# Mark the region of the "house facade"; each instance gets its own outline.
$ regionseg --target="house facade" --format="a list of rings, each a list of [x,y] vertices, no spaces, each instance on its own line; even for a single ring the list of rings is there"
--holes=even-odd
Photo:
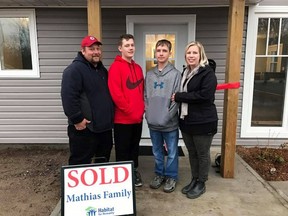
[[[66,131],[67,119],[63,112],[60,95],[62,73],[65,67],[71,63],[80,47],[81,39],[88,34],[87,0],[67,0],[57,1],[41,0],[37,1],[13,0],[0,1],[0,144],[65,144],[69,142]],[[244,21],[241,58],[240,79],[236,132],[236,143],[240,145],[251,145],[255,146],[280,145],[288,140],[288,91],[287,81],[288,59],[288,4],[286,0],[279,1],[273,0],[255,0],[246,2]],[[164,37],[169,39],[174,46],[171,62],[181,71],[184,63],[184,48],[189,41],[197,40],[203,43],[208,57],[215,60],[217,64],[216,73],[219,83],[225,83],[228,36],[229,1],[225,0],[190,1],[186,0],[178,1],[167,1],[164,5],[155,1],[131,1],[102,0],[101,5],[101,40],[103,44],[103,63],[108,68],[118,53],[117,46],[118,37],[126,32],[135,35],[136,47],[135,60],[142,66],[144,74],[154,65],[154,53],[153,49],[156,41]],[[218,90],[216,94],[216,101],[219,117],[219,126],[213,144],[221,145],[224,110],[224,90]],[[150,143],[145,119],[142,137],[143,143]],[[226,127],[232,127],[227,119]]]

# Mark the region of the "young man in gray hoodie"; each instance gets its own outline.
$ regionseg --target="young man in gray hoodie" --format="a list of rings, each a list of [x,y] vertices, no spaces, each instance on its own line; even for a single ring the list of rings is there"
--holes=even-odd
[[[155,159],[155,177],[150,183],[150,188],[157,189],[164,183],[164,192],[171,192],[175,190],[177,179],[178,181],[178,142],[179,138],[178,121],[178,112],[179,104],[171,101],[172,94],[180,89],[181,78],[181,74],[169,61],[172,47],[171,42],[165,39],[157,41],[155,48],[155,56],[157,60],[157,66],[148,71],[145,78],[145,89],[144,93],[145,103],[145,117],[148,124],[152,145],[153,154]],[[165,164],[165,151],[167,151],[167,159]]]

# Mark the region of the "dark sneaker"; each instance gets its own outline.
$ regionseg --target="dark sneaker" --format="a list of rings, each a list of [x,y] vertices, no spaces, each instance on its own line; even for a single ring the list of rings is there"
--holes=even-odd
[[[141,187],[143,185],[140,173],[136,170],[134,171],[135,179],[135,187]]]
[[[158,189],[164,182],[165,178],[162,176],[156,175],[152,181],[150,183],[150,188],[154,189]]]
[[[163,188],[164,192],[165,192],[169,193],[174,191],[176,187],[176,180],[172,178],[167,178],[166,183],[165,181],[164,190]]]

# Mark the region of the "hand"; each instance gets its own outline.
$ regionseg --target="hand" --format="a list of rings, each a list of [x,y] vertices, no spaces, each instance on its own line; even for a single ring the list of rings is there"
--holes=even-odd
[[[174,102],[175,100],[175,93],[173,93],[171,97],[171,101]]]
[[[91,121],[88,120],[84,118],[81,122],[74,125],[77,131],[78,130],[82,130],[86,129],[86,125],[90,123]]]

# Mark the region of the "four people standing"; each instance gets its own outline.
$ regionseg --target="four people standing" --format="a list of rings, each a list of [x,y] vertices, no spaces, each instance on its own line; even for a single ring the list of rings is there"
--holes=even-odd
[[[172,47],[171,42],[165,39],[157,41],[155,48],[155,56],[157,60],[157,66],[147,72],[145,79],[145,116],[148,124],[152,145],[153,154],[155,159],[155,176],[150,185],[151,188],[156,189],[160,187],[165,181],[164,192],[171,192],[175,190],[177,179],[178,181],[178,142],[179,138],[178,121],[178,105],[175,101],[171,102],[171,96],[174,92],[178,92],[180,89],[181,74],[169,61]],[[167,152],[167,160],[165,164],[165,149]]]
[[[214,103],[217,79],[213,70],[210,66],[202,44],[196,41],[188,44],[185,49],[185,60],[187,65],[182,75],[169,61],[172,46],[169,40],[164,39],[157,42],[155,49],[155,55],[157,59],[157,66],[148,72],[145,79],[145,93],[144,89],[144,79],[142,69],[133,59],[135,48],[133,35],[125,34],[119,38],[118,49],[121,54],[116,57],[108,72],[101,62],[102,48],[102,43],[92,36],[86,36],[81,43],[81,50],[71,64],[64,70],[61,87],[61,95],[64,112],[68,119],[68,132],[70,152],[69,165],[90,164],[93,157],[103,157],[109,162],[111,150],[113,145],[112,136],[113,120],[116,161],[127,161],[132,160],[134,164],[135,186],[142,186],[141,176],[137,169],[139,165],[139,144],[141,138],[144,106],[152,144],[152,148],[155,159],[155,177],[150,183],[151,188],[156,189],[165,183],[163,191],[168,192],[174,192],[178,178],[178,107],[179,109],[179,124],[183,139],[188,151],[191,170],[191,181],[182,189],[182,193],[192,199],[201,196],[206,190],[205,183],[208,179],[208,173],[210,165],[210,149],[213,137],[217,131],[218,120],[216,107]],[[167,152],[167,161],[165,165],[165,148]]]

